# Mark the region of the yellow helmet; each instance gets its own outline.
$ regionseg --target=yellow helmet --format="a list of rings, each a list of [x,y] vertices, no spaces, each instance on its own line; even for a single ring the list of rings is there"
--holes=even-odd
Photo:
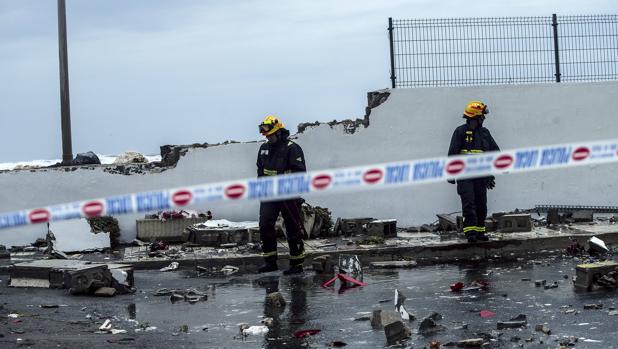
[[[273,134],[284,127],[284,125],[279,118],[273,115],[269,115],[264,118],[263,122],[259,125],[259,129],[260,133],[264,136],[269,136]]]
[[[482,116],[489,113],[489,111],[487,105],[479,101],[473,101],[469,103],[468,103],[464,111],[464,117],[469,118],[474,118],[480,116]]]

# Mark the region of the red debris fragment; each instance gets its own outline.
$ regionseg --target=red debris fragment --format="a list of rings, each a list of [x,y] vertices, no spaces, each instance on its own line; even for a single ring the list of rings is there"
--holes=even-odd
[[[346,281],[350,282],[356,285],[357,286],[367,286],[367,284],[358,280],[355,279],[345,274],[337,274],[336,276],[323,283],[322,283],[321,287],[328,287],[332,284],[338,279],[343,282]]]
[[[486,310],[481,310],[480,312],[480,316],[483,318],[491,318],[495,316],[496,314],[496,313]]]
[[[313,335],[317,334],[321,332],[321,330],[317,329],[310,329],[306,330],[301,330],[294,333],[294,336],[297,338],[304,338],[304,337]]]
[[[452,292],[459,292],[464,288],[464,284],[462,282],[458,282],[450,286],[450,288]]]

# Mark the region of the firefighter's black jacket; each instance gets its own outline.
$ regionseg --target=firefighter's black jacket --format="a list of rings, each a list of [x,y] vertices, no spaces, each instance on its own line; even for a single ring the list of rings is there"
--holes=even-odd
[[[259,150],[257,160],[257,173],[258,177],[276,175],[288,173],[302,172],[306,171],[305,161],[303,152],[300,146],[294,142],[288,139],[290,132],[286,129],[282,129],[277,133],[278,139],[275,143],[267,142],[262,144]]]
[[[448,154],[448,156],[464,154],[473,154],[491,151],[499,151],[500,149],[488,130],[484,127],[478,127],[473,131],[466,123],[456,128],[452,136]]]

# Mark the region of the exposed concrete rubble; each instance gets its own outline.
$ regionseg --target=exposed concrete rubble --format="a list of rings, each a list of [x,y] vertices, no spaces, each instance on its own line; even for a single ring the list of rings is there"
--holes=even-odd
[[[144,155],[138,152],[131,151],[127,151],[116,158],[113,163],[116,164],[125,164],[144,163],[148,163],[148,161]]]
[[[120,293],[132,292],[134,287],[133,276],[133,266],[110,263],[106,264],[72,260],[39,260],[31,262],[21,263],[9,266],[10,282],[11,287],[35,287],[68,289],[71,294],[93,293],[102,287],[112,287]]]
[[[328,125],[332,128],[336,126],[342,126],[345,133],[349,134],[353,134],[362,126],[364,129],[370,125],[370,116],[372,109],[377,107],[384,103],[388,98],[390,94],[390,90],[380,90],[372,92],[367,93],[368,103],[363,119],[356,119],[354,120],[348,119],[340,121],[335,120],[326,123],[322,123],[317,121],[312,123],[308,122],[299,124],[297,129],[297,133],[304,133],[307,129],[324,124]]]

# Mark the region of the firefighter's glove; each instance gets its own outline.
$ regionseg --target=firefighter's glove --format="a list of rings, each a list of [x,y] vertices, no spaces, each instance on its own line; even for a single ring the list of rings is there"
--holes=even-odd
[[[496,177],[492,176],[488,178],[486,184],[487,189],[491,190],[495,188],[495,178]]]
[[[451,184],[455,184],[457,182],[453,179],[448,180],[446,181]]]

